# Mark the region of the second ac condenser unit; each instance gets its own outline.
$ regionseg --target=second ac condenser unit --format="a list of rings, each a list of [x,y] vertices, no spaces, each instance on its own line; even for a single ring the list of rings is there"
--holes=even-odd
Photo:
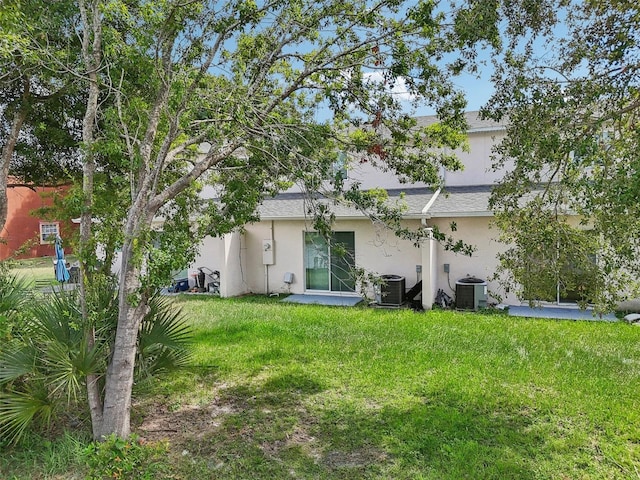
[[[487,304],[487,282],[478,278],[469,276],[459,280],[456,283],[456,298],[455,300],[457,309],[477,310],[481,308],[485,308]]]

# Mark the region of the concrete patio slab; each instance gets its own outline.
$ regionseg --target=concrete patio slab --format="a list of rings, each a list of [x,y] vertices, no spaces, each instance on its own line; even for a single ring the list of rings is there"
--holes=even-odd
[[[509,306],[508,313],[512,316],[535,318],[564,319],[573,320],[602,321],[607,321],[611,322],[618,321],[617,317],[612,313],[600,316],[594,314],[591,309],[582,310],[577,307],[560,307],[544,306],[540,307],[518,306]]]
[[[280,302],[302,304],[313,304],[331,306],[337,306],[352,307],[363,301],[363,298],[356,296],[325,295],[302,294],[293,294],[281,300]]]

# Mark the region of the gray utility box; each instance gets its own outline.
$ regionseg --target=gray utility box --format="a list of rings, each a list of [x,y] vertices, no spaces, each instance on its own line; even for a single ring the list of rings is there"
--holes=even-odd
[[[487,282],[472,276],[468,276],[462,279],[461,279],[456,282],[456,309],[473,310],[478,310],[478,309],[487,307]]]

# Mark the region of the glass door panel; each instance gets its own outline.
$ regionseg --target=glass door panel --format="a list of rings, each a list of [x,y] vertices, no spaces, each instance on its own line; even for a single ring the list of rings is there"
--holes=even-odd
[[[330,269],[328,247],[328,243],[322,235],[314,232],[304,232],[305,248],[305,275],[306,289],[313,290],[330,290]]]
[[[353,268],[355,264],[355,243],[354,232],[333,232],[330,244],[321,234],[314,232],[304,232],[305,248],[304,254],[305,270],[305,286],[307,290],[350,292],[355,291],[355,281],[353,277]]]
[[[355,243],[354,232],[334,232],[332,235],[332,244],[330,249],[331,269],[331,291],[351,292],[355,291],[355,280],[353,276],[353,268],[355,265]]]

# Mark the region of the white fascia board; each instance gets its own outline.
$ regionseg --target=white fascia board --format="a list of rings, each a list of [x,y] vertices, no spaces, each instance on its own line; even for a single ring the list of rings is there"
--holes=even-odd
[[[260,221],[307,221],[312,220],[312,216],[285,216],[287,215],[279,216],[270,216],[264,215],[260,217]],[[365,220],[369,220],[369,217],[363,214],[362,215],[336,216],[334,220],[338,221]],[[417,214],[413,213],[415,214],[402,215],[402,219],[409,220],[419,220],[425,217],[421,214]]]
[[[489,126],[487,127],[481,127],[471,128],[467,130],[467,133],[474,133],[491,132],[495,132],[506,131],[506,127],[502,126]]]
[[[429,218],[445,218],[468,217],[492,217],[494,216],[493,212],[489,211],[462,211],[458,212],[437,212],[429,214]]]

